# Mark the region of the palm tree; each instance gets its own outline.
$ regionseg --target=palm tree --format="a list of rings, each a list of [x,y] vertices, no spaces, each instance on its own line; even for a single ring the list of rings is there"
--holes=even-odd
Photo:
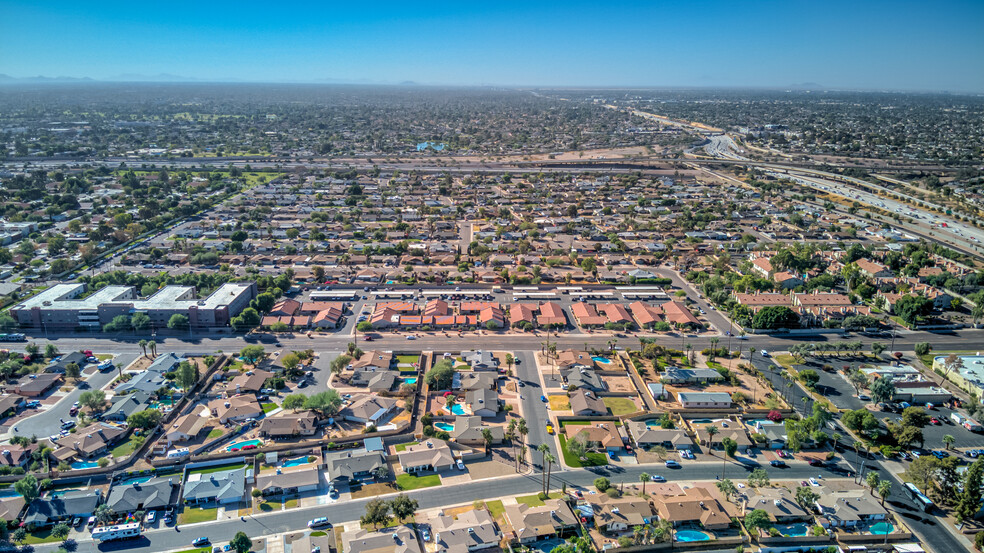
[[[141,339],[138,343],[138,344],[142,349],[144,357],[147,353],[147,347],[148,343],[147,340]]]
[[[947,434],[942,437],[943,444],[944,443],[947,450],[951,449],[955,441],[955,437],[949,434]]]
[[[709,452],[713,455],[713,449],[711,445],[714,435],[719,434],[719,430],[716,426],[712,425],[708,427],[707,426],[706,431],[708,435],[707,444]]]
[[[648,473],[644,472],[640,474],[639,479],[642,483],[642,490],[644,496],[645,494],[645,490],[647,481],[650,479],[650,475]]]
[[[453,413],[453,408],[458,400],[455,395],[451,394],[446,397],[446,408],[449,413]]]
[[[892,485],[891,481],[887,480],[882,480],[878,485],[878,493],[881,498],[881,505],[883,506],[886,499],[890,494]]]
[[[547,469],[546,489],[545,493],[549,494],[550,483],[550,479],[552,471],[552,464],[556,462],[556,457],[550,453],[545,453],[544,458]]]
[[[151,351],[152,356],[156,356],[156,349],[157,345],[156,341],[151,341],[149,342],[148,343],[148,347]]]
[[[541,454],[541,487],[545,495],[546,492],[546,456],[549,452],[549,447],[546,443],[542,443],[536,448]]]
[[[485,444],[485,455],[488,455],[489,448],[493,440],[493,436],[490,428],[483,428],[482,431],[483,440]]]

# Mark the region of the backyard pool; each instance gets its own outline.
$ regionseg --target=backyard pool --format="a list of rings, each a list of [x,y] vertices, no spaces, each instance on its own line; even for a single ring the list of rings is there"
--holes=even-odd
[[[62,489],[60,490],[53,491],[47,496],[52,498],[64,496],[66,494],[72,492],[81,491],[77,489]]]
[[[437,143],[428,141],[426,142],[422,142],[417,144],[416,148],[418,152],[426,150],[428,147],[432,148],[437,151],[441,151],[447,146],[443,143]]]
[[[0,489],[0,498],[18,497],[21,495],[15,491],[11,486],[10,488],[6,488]]]
[[[869,532],[874,535],[884,535],[891,534],[895,528],[893,524],[888,522],[879,522],[869,527]]]
[[[693,424],[708,424],[714,422],[712,419],[692,419],[688,421]]]
[[[449,411],[446,405],[443,409],[455,415],[465,415],[467,414],[464,408],[461,404],[455,403]]]
[[[610,364],[611,360],[605,357],[598,356],[594,356],[590,359],[595,362],[606,364]]]
[[[449,423],[443,422],[436,422],[432,425],[436,428],[443,431],[450,432],[454,430],[454,425]]]
[[[293,459],[289,460],[282,463],[282,467],[293,467],[308,464],[308,460],[306,456]]]
[[[680,530],[676,532],[676,540],[680,542],[688,542],[707,541],[711,539],[709,535],[701,531],[689,530]]]
[[[127,485],[138,484],[147,482],[153,478],[150,476],[145,476],[141,477],[137,477],[129,478],[120,481],[118,485]]]
[[[256,439],[246,441],[234,443],[227,447],[227,451],[231,451],[243,449],[253,445],[250,449],[258,447],[263,444],[262,440]]]
[[[774,527],[784,535],[793,537],[806,536],[808,532],[808,526],[804,523],[795,523],[793,524],[775,524]]]
[[[417,377],[405,377],[407,378],[403,378],[403,381],[408,384],[416,384],[417,380]]]
[[[565,540],[558,538],[551,538],[549,539],[541,540],[530,544],[533,551],[537,551],[543,553],[548,553],[555,548],[564,544]]]
[[[77,461],[70,464],[73,470],[96,468],[99,466],[97,462],[85,462]]]

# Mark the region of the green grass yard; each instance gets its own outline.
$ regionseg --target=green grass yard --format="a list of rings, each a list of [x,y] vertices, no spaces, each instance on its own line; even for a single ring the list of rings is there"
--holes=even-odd
[[[397,364],[411,364],[419,362],[419,357],[415,355],[397,355]]]
[[[268,413],[280,407],[275,403],[271,402],[267,402],[261,404],[264,414]]]
[[[38,544],[58,542],[62,540],[51,536],[51,529],[38,530],[32,533],[28,533],[23,543],[26,544]]]
[[[504,506],[502,500],[493,500],[491,501],[486,501],[485,504],[490,513],[495,519],[500,520],[504,512]]]
[[[394,446],[395,451],[401,452],[405,451],[408,447],[412,446],[417,445],[420,443],[418,442],[412,442],[408,443],[404,443],[398,444]]]
[[[587,452],[585,456],[587,460],[583,462],[568,452],[566,446],[566,436],[559,434],[560,446],[564,459],[564,463],[571,467],[598,466],[606,465],[608,462],[607,454],[592,452]]]
[[[441,485],[441,480],[439,475],[435,474],[423,476],[416,476],[404,473],[397,476],[396,481],[398,488],[405,491],[437,486]]]
[[[178,515],[178,524],[186,524],[215,521],[217,517],[217,507],[212,507],[200,508],[196,507],[186,506],[184,510]]]
[[[220,427],[216,427],[211,430],[206,438],[211,439],[218,438],[224,434],[224,430]]]
[[[192,470],[188,471],[188,474],[208,474],[234,469],[243,468],[247,465],[235,463],[237,464],[233,464],[221,465],[215,466]]]
[[[622,416],[639,411],[638,407],[631,399],[619,397],[604,397],[602,400],[613,416]]]
[[[539,498],[538,493],[533,495],[523,496],[516,497],[516,501],[521,504],[525,504],[534,507],[545,505],[544,501]],[[550,492],[549,497],[553,499],[559,499],[563,497],[562,492]]]
[[[132,437],[126,441],[119,444],[111,450],[111,456],[114,458],[122,458],[131,455],[137,447],[135,437]]]

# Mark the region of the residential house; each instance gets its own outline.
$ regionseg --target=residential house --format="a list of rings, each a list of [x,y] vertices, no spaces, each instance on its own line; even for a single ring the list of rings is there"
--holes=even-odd
[[[471,413],[485,418],[495,417],[499,410],[499,403],[497,391],[486,388],[467,391],[465,395],[465,404]]]
[[[281,414],[276,416],[263,419],[259,427],[259,435],[263,437],[274,438],[287,438],[301,436],[313,436],[317,430],[317,418],[315,414],[310,412],[302,412],[304,413]]]
[[[522,544],[527,544],[541,539],[557,537],[565,537],[574,533],[578,525],[578,519],[565,501],[558,499],[547,499],[543,505],[534,507],[527,504],[521,504],[507,505],[503,514],[513,531],[513,537]]]
[[[596,526],[611,532],[623,532],[631,529],[636,526],[649,524],[655,517],[649,501],[645,498],[628,496],[613,498],[604,494],[598,494],[591,497],[590,502],[594,512],[594,518]]]
[[[252,371],[248,371],[240,374],[231,380],[226,388],[227,394],[254,393],[259,391],[263,388],[266,381],[274,376],[274,374],[264,370],[257,369]]]
[[[168,445],[178,442],[193,440],[209,422],[210,412],[207,407],[202,406],[185,415],[182,416],[175,420],[165,432],[165,438]]]
[[[51,388],[59,384],[63,381],[63,376],[59,374],[49,373],[25,376],[13,387],[13,392],[19,395],[27,397],[38,397],[42,395]]]
[[[647,450],[653,447],[660,446],[670,451],[675,450],[689,450],[693,448],[694,442],[684,430],[675,428],[671,429],[664,429],[659,426],[650,426],[644,421],[629,421],[624,422],[626,427],[636,446]]]
[[[106,501],[107,506],[115,513],[128,513],[166,508],[175,504],[180,486],[180,477],[161,477],[152,478],[148,481],[114,485],[110,491]]]
[[[380,370],[390,369],[394,359],[393,353],[374,350],[364,352],[362,356],[355,360],[351,364],[353,369],[361,369],[371,367]]]
[[[252,469],[239,468],[208,473],[190,473],[184,485],[183,498],[184,502],[194,504],[214,501],[220,504],[236,503],[245,499],[245,487],[248,481],[252,481]]]
[[[101,498],[101,492],[98,488],[93,490],[83,490],[67,491],[63,494],[54,497],[48,496],[32,500],[22,521],[27,526],[40,527],[50,526],[76,517],[85,518],[92,516]]]
[[[729,408],[733,405],[730,394],[726,392],[691,392],[677,391],[677,399],[683,408]]]
[[[494,390],[497,386],[497,374],[488,372],[455,372],[452,389],[469,391],[474,390],[489,389]]]
[[[443,514],[432,517],[428,521],[433,537],[437,552],[458,553],[469,553],[475,551],[497,547],[501,539],[502,535],[488,510],[483,508],[466,511],[454,517]]]
[[[304,469],[284,472],[278,469],[274,472],[265,472],[256,475],[254,489],[259,489],[264,496],[292,494],[297,494],[317,490],[320,485],[320,471]]]
[[[455,461],[453,454],[447,443],[442,440],[426,440],[428,441],[407,447],[403,452],[398,453],[398,458],[401,468],[407,473],[414,473],[430,471],[438,472],[450,469]]]
[[[712,436],[707,432],[706,427],[701,427],[696,432],[698,442],[715,450],[723,450],[723,439],[730,438],[738,444],[738,451],[744,452],[753,446],[753,442],[744,430],[740,428],[719,428],[718,432]]]
[[[124,422],[130,415],[147,409],[151,402],[152,396],[145,392],[139,392],[114,397],[112,405],[101,417],[105,420],[120,422]]]
[[[626,440],[621,434],[619,428],[614,421],[606,421],[602,422],[592,422],[587,425],[567,425],[563,427],[568,442],[578,437],[584,438],[588,449],[603,449],[610,453],[618,453],[623,449]]]
[[[374,472],[381,467],[388,467],[386,460],[382,452],[378,451],[353,450],[329,455],[326,459],[326,463],[329,477],[333,481],[345,482],[371,478]]]
[[[561,375],[567,387],[573,386],[577,389],[584,389],[595,392],[606,390],[604,382],[594,369],[584,366],[574,366],[569,369],[561,370]]]
[[[348,381],[349,386],[367,388],[371,392],[386,392],[392,390],[399,380],[399,372],[390,370],[379,370],[375,367],[369,367],[354,369]]]
[[[77,456],[86,458],[104,455],[108,449],[126,433],[125,429],[106,423],[96,423],[82,428],[78,428],[76,432],[57,438],[54,444],[56,448],[51,454],[59,461],[67,460]]]
[[[368,425],[374,425],[379,426],[385,423],[397,407],[398,401],[394,399],[373,395],[367,395],[358,398],[340,411],[339,415],[345,420],[362,423]]]
[[[24,446],[11,443],[3,445],[0,451],[0,466],[12,468],[19,467],[26,468],[31,459],[32,453],[38,449],[39,445],[35,443]]]
[[[488,370],[492,371],[497,370],[499,362],[490,351],[476,350],[472,351],[461,352],[461,356],[464,362],[468,364],[472,370]]]
[[[664,372],[661,381],[665,384],[701,384],[723,380],[723,376],[718,371],[711,369],[696,369],[669,367]]]
[[[784,488],[756,488],[755,492],[750,495],[743,503],[743,510],[746,514],[754,510],[763,510],[767,512],[771,521],[781,524],[810,521],[813,517],[796,501],[795,494]]]
[[[80,370],[86,366],[87,362],[87,356],[77,351],[73,351],[63,355],[56,361],[45,368],[45,372],[63,374],[66,372],[68,365],[75,364],[78,368]]]
[[[263,410],[255,396],[249,395],[235,396],[227,398],[219,398],[208,403],[208,407],[213,417],[218,419],[220,423],[225,424],[230,422],[239,423],[251,418],[255,419],[260,418],[263,414]]]
[[[492,436],[492,444],[498,444],[502,442],[504,438],[504,428],[500,425],[484,425],[480,416],[472,415],[474,416],[456,416],[454,423],[454,428],[450,433],[453,440],[458,443],[476,446],[485,444],[483,431],[488,429]]]
[[[815,505],[821,517],[818,522],[826,528],[833,527],[853,528],[888,519],[888,513],[878,500],[863,489],[843,490],[836,491],[823,487],[817,490],[820,496]]]
[[[659,519],[669,521],[675,528],[684,525],[696,525],[709,530],[725,530],[730,526],[731,520],[726,511],[716,498],[707,489],[699,487],[692,487],[684,490],[684,494],[676,495],[656,495],[653,499],[653,504]]]
[[[417,538],[416,532],[407,526],[402,525],[394,527],[390,527],[380,531],[371,531],[364,529],[352,530],[342,533],[343,550],[348,553],[424,553]]]
[[[607,408],[602,399],[598,397],[591,391],[581,388],[579,388],[570,394],[569,401],[573,414],[579,416],[598,416],[607,415]]]

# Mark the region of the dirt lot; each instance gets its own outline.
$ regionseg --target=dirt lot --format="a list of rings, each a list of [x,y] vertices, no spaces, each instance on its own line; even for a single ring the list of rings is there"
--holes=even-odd
[[[630,378],[623,376],[608,376],[606,375],[601,378],[606,384],[610,392],[621,393],[638,393]]]

